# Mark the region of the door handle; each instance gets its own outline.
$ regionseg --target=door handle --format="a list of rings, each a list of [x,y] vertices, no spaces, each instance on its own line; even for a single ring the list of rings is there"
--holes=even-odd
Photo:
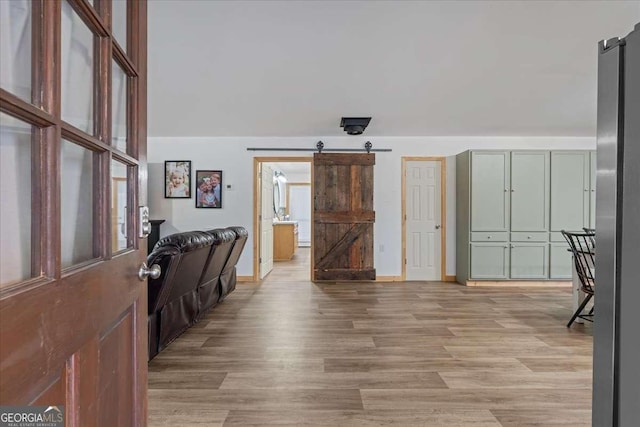
[[[138,277],[140,281],[144,281],[147,277],[151,277],[152,279],[156,279],[160,277],[161,273],[161,267],[157,264],[152,265],[149,269],[146,263],[143,263],[138,272]]]
[[[439,225],[438,223],[436,226],[435,224],[435,229],[440,229],[441,227],[440,223]]]

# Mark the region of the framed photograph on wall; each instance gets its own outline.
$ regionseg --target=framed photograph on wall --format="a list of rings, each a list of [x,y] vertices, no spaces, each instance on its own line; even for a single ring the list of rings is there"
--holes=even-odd
[[[165,198],[191,198],[191,161],[165,161]]]
[[[196,170],[196,208],[221,208],[222,206],[222,170]]]

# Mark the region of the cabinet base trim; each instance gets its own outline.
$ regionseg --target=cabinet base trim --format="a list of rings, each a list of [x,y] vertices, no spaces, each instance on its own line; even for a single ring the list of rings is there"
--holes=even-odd
[[[254,277],[252,276],[237,276],[237,282],[250,282],[254,281]]]
[[[513,287],[525,287],[529,286],[542,287],[571,287],[571,280],[561,281],[538,281],[534,280],[526,281],[514,281],[510,280],[498,281],[492,281],[485,280],[481,281],[466,281],[466,286],[490,286]]]

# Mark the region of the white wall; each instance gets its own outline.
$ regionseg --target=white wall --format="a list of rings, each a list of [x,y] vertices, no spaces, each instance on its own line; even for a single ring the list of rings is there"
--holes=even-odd
[[[455,275],[455,162],[451,156],[469,149],[595,149],[595,137],[347,137],[293,137],[243,138],[239,137],[161,138],[155,137],[148,140],[149,176],[149,202],[152,218],[161,218],[167,221],[161,228],[162,236],[171,232],[239,225],[246,227],[249,232],[249,241],[238,264],[238,275],[252,275],[253,237],[253,157],[284,156],[297,157],[313,153],[248,151],[248,147],[314,147],[319,138],[325,143],[325,148],[362,148],[365,141],[370,140],[375,148],[391,148],[393,152],[377,154],[374,176],[374,208],[376,212],[376,222],[374,230],[375,254],[375,267],[379,276],[401,276],[401,156],[447,156],[447,275]],[[200,169],[223,169],[223,209],[195,209],[193,199],[163,199],[163,161],[177,159],[193,160],[193,171]],[[232,189],[225,188],[231,183]]]
[[[311,183],[310,172],[301,173],[297,173],[285,172],[287,179],[288,182],[293,183]],[[290,154],[284,153],[285,155],[289,155]],[[310,170],[310,165],[309,168]]]

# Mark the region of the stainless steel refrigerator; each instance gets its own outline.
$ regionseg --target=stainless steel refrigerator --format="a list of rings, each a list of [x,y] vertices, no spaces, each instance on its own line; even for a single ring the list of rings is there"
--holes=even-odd
[[[596,202],[596,279],[594,329],[593,426],[639,426],[640,418],[640,22],[628,36],[604,41],[599,43]]]

